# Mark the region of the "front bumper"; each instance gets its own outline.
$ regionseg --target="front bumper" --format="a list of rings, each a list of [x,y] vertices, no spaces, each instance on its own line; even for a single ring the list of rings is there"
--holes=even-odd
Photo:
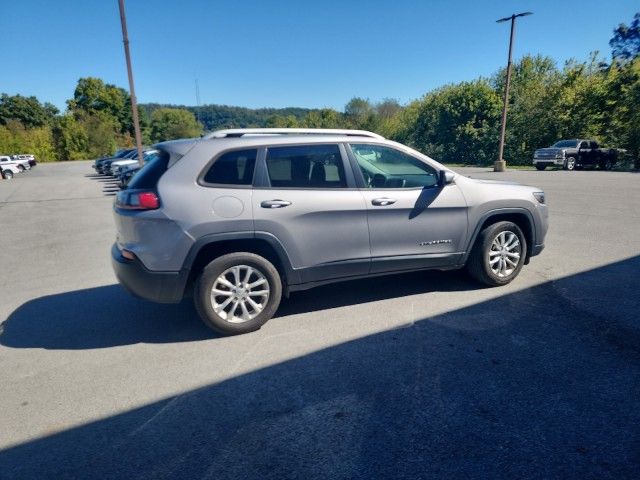
[[[560,166],[564,165],[565,158],[534,158],[533,160],[533,164],[554,165]]]
[[[148,270],[139,259],[130,260],[123,257],[118,247],[115,243],[111,248],[112,264],[116,276],[120,284],[128,291],[135,296],[159,303],[178,303],[183,299],[189,274],[189,270],[182,270],[178,272],[158,272]]]

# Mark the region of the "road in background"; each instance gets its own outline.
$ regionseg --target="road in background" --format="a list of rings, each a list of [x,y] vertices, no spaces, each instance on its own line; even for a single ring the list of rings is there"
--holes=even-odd
[[[115,236],[111,208],[116,187],[107,179],[92,175],[89,162],[45,164],[0,185],[0,322],[0,478],[95,478],[112,475],[130,478],[418,478],[422,477],[527,478],[632,478],[640,469],[640,288],[640,175],[631,173],[591,171],[510,171],[498,174],[482,169],[456,169],[462,174],[482,178],[512,180],[541,187],[546,191],[551,217],[545,252],[534,258],[511,285],[499,288],[480,288],[460,272],[423,272],[336,284],[293,294],[261,331],[242,336],[219,339],[201,325],[189,300],[179,305],[158,305],[130,297],[115,282],[108,253]]]

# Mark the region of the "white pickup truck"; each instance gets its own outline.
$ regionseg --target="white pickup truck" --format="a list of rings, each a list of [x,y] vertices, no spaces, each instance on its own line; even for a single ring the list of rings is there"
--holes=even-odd
[[[22,172],[26,169],[19,161],[14,160],[8,156],[0,156],[0,171],[2,178],[7,179],[13,179],[14,174]]]

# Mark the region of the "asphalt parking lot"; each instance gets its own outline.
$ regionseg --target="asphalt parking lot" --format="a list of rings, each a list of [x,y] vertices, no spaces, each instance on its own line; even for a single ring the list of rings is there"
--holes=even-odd
[[[474,177],[512,180],[544,188],[551,216],[545,251],[531,262],[511,285],[495,289],[477,287],[462,272],[418,273],[337,284],[294,294],[281,305],[278,315],[255,334],[218,339],[200,323],[191,304],[159,305],[132,298],[117,285],[108,258],[114,234],[111,206],[116,189],[107,179],[94,177],[89,162],[43,164],[0,185],[0,478],[208,478],[212,479],[353,478],[639,478],[640,469],[640,174],[596,171],[511,171],[499,175],[482,169],[457,169]]]

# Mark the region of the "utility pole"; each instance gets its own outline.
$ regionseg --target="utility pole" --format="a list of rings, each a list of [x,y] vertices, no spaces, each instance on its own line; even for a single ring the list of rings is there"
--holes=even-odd
[[[494,172],[502,172],[506,170],[506,163],[503,158],[505,138],[508,102],[511,75],[512,57],[512,50],[514,38],[515,24],[515,18],[533,14],[531,12],[522,12],[524,13],[514,14],[509,17],[502,18],[496,21],[496,23],[500,23],[511,20],[510,43],[509,41],[508,58],[504,96],[501,126],[501,130],[498,159],[494,163]]]
[[[119,0],[119,8],[123,39],[129,82],[131,102],[132,111],[132,115],[134,126],[136,144],[138,155],[138,163],[141,168],[144,164],[141,136],[138,113],[131,62],[128,36],[124,3],[124,0]]]
[[[195,84],[196,104],[197,108],[196,109],[196,117],[197,121],[201,121],[199,119],[200,108],[199,110],[200,104],[200,96],[199,83],[197,77],[195,80]]]

